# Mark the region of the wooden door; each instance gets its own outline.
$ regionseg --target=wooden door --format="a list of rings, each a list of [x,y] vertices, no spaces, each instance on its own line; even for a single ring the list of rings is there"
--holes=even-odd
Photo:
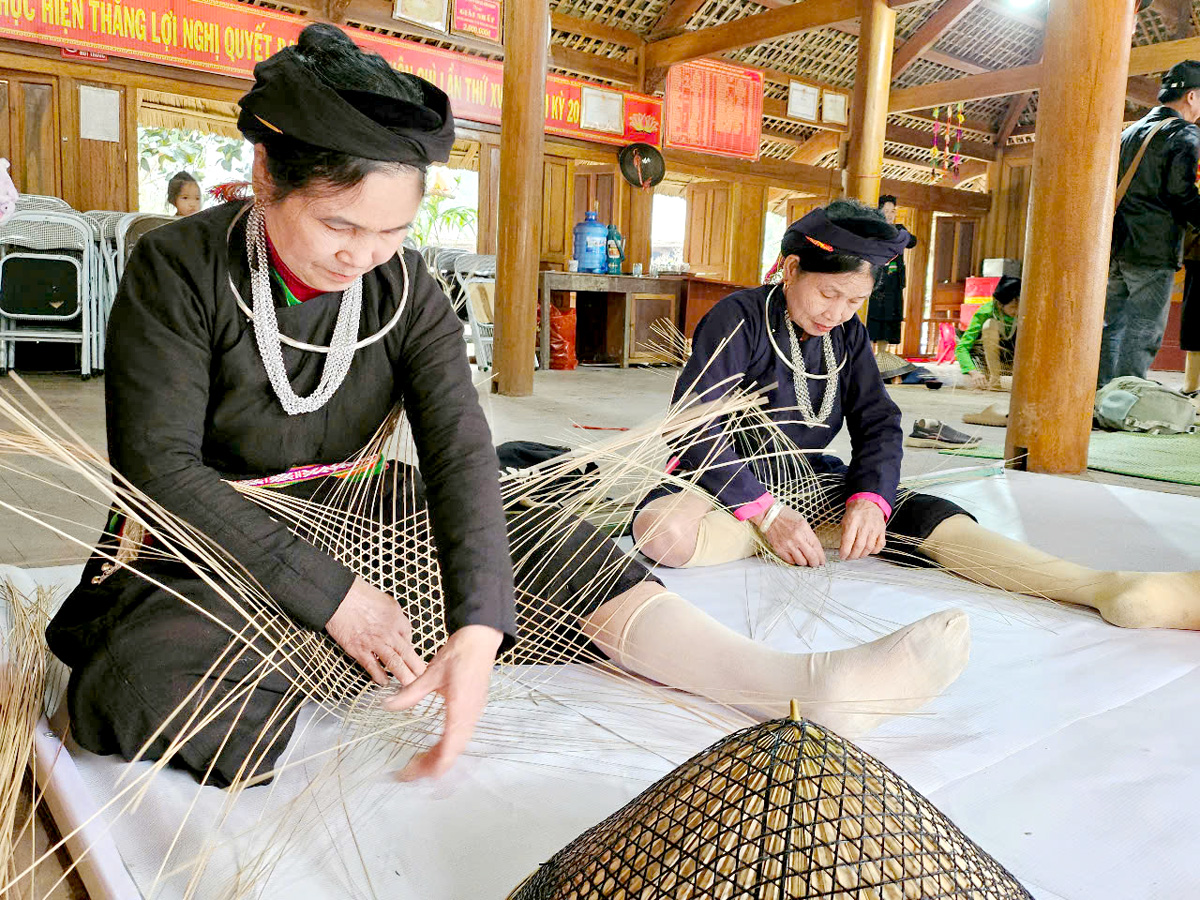
[[[545,156],[543,171],[543,198],[541,236],[541,260],[544,266],[561,270],[565,268],[573,252],[572,232],[575,223],[571,219],[574,209],[574,159],[554,156]]]
[[[574,179],[573,214],[572,225],[582,221],[587,210],[596,210],[599,221],[607,225],[617,224],[613,214],[617,208],[616,195],[618,184],[614,166],[576,166]]]
[[[12,180],[21,193],[62,196],[61,159],[58,120],[58,79],[53,76],[38,76],[0,71],[0,93],[8,122],[0,122],[0,129],[7,132],[6,158],[10,159]]]
[[[684,250],[684,259],[689,264],[691,272],[721,280],[728,280],[730,267],[728,231],[729,227],[730,185],[725,182],[690,184],[686,193],[688,205]]]
[[[977,218],[944,216],[935,219],[933,244],[934,262],[933,295],[931,303],[931,328],[936,328],[936,323],[945,320],[957,321],[965,295],[965,281],[976,269],[976,248],[980,222]]]
[[[818,197],[804,197],[788,199],[786,216],[788,225],[792,224],[814,209],[827,205],[826,199]]]
[[[127,155],[130,147],[136,147],[137,134],[129,134],[129,118],[126,114],[127,92],[122,86],[89,82],[78,82],[74,92],[77,110],[89,101],[86,89],[116,92],[120,123],[119,141],[84,139],[79,134],[77,169],[73,197],[75,208],[82,210],[124,210],[127,204]],[[78,128],[79,117],[76,113],[74,128]]]

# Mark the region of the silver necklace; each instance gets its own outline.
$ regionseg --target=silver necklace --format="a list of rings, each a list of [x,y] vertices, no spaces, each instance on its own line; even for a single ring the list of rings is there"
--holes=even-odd
[[[842,365],[837,362],[834,351],[831,332],[822,336],[822,345],[826,375],[808,374],[802,353],[801,344],[796,327],[785,309],[785,319],[789,341],[790,359],[784,355],[776,342],[771,328],[769,311],[771,298],[780,287],[777,283],[768,294],[765,304],[765,323],[769,340],[776,353],[792,371],[797,408],[806,423],[823,425],[827,422],[831,414],[838,387],[839,373]],[[814,411],[808,385],[810,379],[827,381],[819,412]]]
[[[253,325],[256,342],[271,385],[285,411],[290,415],[316,412],[328,402],[346,377],[354,357],[362,305],[362,276],[358,277],[343,294],[334,330],[318,386],[310,395],[301,397],[292,389],[283,358],[281,337],[270,285],[269,260],[265,238],[265,226],[261,210],[256,204],[249,214],[247,225],[247,248],[251,278],[253,306]]]

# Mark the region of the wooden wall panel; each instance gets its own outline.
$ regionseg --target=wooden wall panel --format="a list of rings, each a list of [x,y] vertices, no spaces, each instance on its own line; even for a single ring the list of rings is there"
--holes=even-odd
[[[573,210],[574,176],[574,159],[546,155],[543,163],[541,254],[542,263],[558,269],[564,269],[573,252],[572,232],[574,224],[570,219],[570,214]]]
[[[71,124],[70,139],[78,141],[78,148],[72,205],[81,210],[123,210],[128,194],[126,157],[128,153],[137,154],[137,135],[129,133],[125,106],[130,100],[130,93],[119,85],[91,82],[77,82],[72,92],[75,103],[74,115],[68,120]],[[79,87],[84,85],[118,91],[121,96],[120,104],[121,134],[119,143],[83,139],[79,137]]]
[[[15,171],[14,183],[22,193],[61,196],[61,189],[55,82],[20,80],[16,82],[17,91],[15,100],[19,147],[13,167]]]
[[[689,185],[687,189],[688,212],[685,239],[684,256],[693,274],[701,274],[721,280],[728,280],[730,266],[729,245],[731,197],[731,185],[721,182],[706,182]]]
[[[761,284],[766,211],[767,207],[767,190],[766,186],[738,183],[733,186],[729,228],[730,244],[728,274],[732,282],[749,286]]]
[[[10,98],[10,81],[6,79],[0,79],[0,157],[12,162],[13,158],[12,151],[12,129],[9,124],[11,107]]]
[[[477,249],[480,254],[496,254],[498,247],[499,173],[499,144],[483,143],[480,148],[478,202]]]
[[[1020,158],[1013,160],[1006,159],[993,165],[989,175],[989,181],[997,186],[992,195],[992,207],[987,218],[986,235],[984,239],[982,256],[1023,260],[1025,240],[1032,183],[1032,160]]]

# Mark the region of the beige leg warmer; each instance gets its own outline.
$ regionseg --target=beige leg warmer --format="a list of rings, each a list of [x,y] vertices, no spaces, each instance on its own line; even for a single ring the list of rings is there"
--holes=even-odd
[[[1200,390],[1200,351],[1190,351],[1186,354],[1184,383],[1183,391],[1189,393]]]
[[[715,510],[705,515],[699,523],[694,554],[680,567],[685,568],[718,565],[754,556],[758,548],[754,527],[750,523],[740,521],[726,511]]]
[[[965,613],[955,610],[934,614],[876,641],[843,651],[795,655],[770,649],[727,628],[679,596],[649,582],[606,603],[585,622],[585,631],[611,658],[625,668],[659,683],[741,708],[762,719],[787,716],[791,699],[799,700],[803,715],[846,737],[862,735],[890,717],[915,710],[941,693],[964,670],[969,654],[969,625]]]
[[[1200,572],[1141,573],[1100,571],[1077,565],[983,528],[967,516],[953,516],[937,526],[919,549],[945,568],[969,580],[1005,590],[1039,596],[1094,608],[1110,623],[1124,627],[1148,627],[1200,629]]]
[[[1001,377],[1005,369],[1001,361],[1000,348],[1000,330],[999,323],[994,319],[990,319],[984,325],[981,332],[981,342],[984,348],[989,388],[995,390],[1001,390]]]

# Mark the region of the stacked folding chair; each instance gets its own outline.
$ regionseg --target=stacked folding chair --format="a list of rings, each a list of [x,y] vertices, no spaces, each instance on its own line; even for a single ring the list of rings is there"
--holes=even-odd
[[[64,200],[59,197],[29,194],[21,194],[16,201],[16,211],[72,211],[70,205]]]
[[[118,279],[122,277],[130,255],[135,244],[142,235],[161,226],[177,221],[176,217],[161,215],[138,213],[130,213],[123,216],[116,224],[116,247],[115,254]]]
[[[117,263],[117,224],[128,214],[123,212],[109,211],[89,211],[83,215],[95,226],[94,236],[97,244],[97,259],[100,270],[99,277],[100,284],[99,303],[100,316],[98,332],[100,338],[98,350],[98,356],[102,363],[104,355],[104,344],[103,339],[106,334],[109,316],[119,282]]]
[[[15,344],[22,342],[60,342],[80,344],[80,370],[84,380],[103,368],[102,306],[104,285],[95,223],[64,206],[38,209],[23,196],[24,205],[0,227],[0,372],[15,366]]]
[[[453,260],[454,275],[466,308],[477,367],[483,371],[489,370],[492,364],[494,329],[494,305],[496,274],[496,256],[472,254],[459,251]]]

